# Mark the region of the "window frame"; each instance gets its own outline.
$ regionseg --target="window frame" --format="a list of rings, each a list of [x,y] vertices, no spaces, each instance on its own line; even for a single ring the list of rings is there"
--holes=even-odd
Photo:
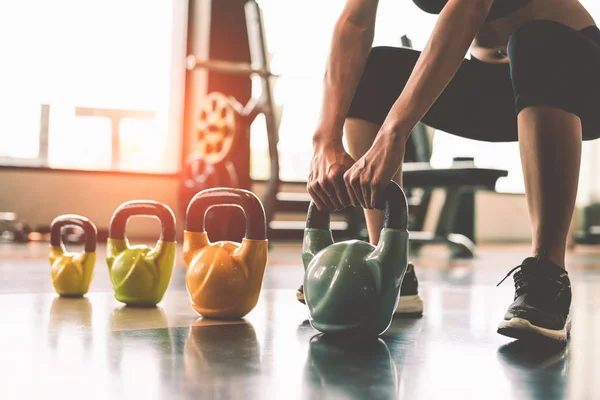
[[[50,167],[48,163],[48,139],[50,118],[48,113],[53,104],[41,104],[40,131],[39,139],[40,143],[40,149],[36,158],[25,158],[5,156],[0,156],[0,171],[17,170],[44,172],[50,172],[57,171],[69,173],[79,173],[109,175],[176,177],[181,173],[181,167],[183,132],[183,115],[185,96],[186,61],[187,49],[189,6],[190,0],[171,0],[172,11],[171,32],[171,64],[169,80],[169,93],[167,118],[168,124],[168,147],[163,150],[172,152],[177,161],[174,165],[174,172],[154,172],[130,171],[115,169],[89,169]],[[115,108],[111,110],[125,114],[130,113],[153,113],[153,110],[128,110]],[[105,110],[108,108],[97,108],[75,105],[75,109],[100,110]],[[86,115],[75,115],[80,118]],[[142,62],[139,67],[143,67]],[[132,117],[123,117],[123,119]],[[41,153],[45,150],[45,154]]]

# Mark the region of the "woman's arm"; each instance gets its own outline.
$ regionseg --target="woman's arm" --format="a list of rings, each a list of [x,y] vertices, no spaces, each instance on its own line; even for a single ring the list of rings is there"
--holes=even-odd
[[[443,91],[457,71],[478,31],[485,21],[493,0],[449,0],[441,13],[429,40],[400,96],[392,107],[377,136],[370,150],[345,173],[344,178],[348,191],[352,191],[355,197],[365,199],[366,208],[376,208],[386,187],[400,169],[403,161],[406,141],[415,125],[421,120]]]
[[[449,0],[441,13],[428,42],[419,59],[403,91],[389,113],[384,124],[383,132],[388,132],[398,140],[406,140],[414,127],[423,117],[434,103],[454,76],[461,64],[479,29],[483,24],[494,0]]]
[[[324,80],[324,91],[320,117],[317,131],[314,137],[316,143],[323,141],[329,142],[333,139],[341,143],[344,121],[371,49],[373,40],[378,0],[348,0],[334,27]]]
[[[307,189],[318,209],[338,210],[350,205],[353,200],[349,198],[343,179],[344,174],[355,162],[345,151],[342,141],[344,121],[371,49],[373,39],[378,0],[348,0],[334,28],[324,81],[324,89],[321,113],[313,140],[314,153],[307,184]]]

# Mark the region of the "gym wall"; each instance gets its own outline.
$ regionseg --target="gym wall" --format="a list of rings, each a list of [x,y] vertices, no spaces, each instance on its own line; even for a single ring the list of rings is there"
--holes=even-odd
[[[33,228],[40,225],[48,225],[58,215],[68,213],[80,214],[89,218],[101,229],[106,229],[114,210],[123,202],[135,199],[150,199],[166,203],[174,210],[178,221],[184,221],[177,204],[179,186],[178,178],[173,176],[146,176],[139,174],[119,174],[61,171],[47,171],[20,169],[8,169],[0,171],[0,185],[2,192],[0,199],[0,210],[14,212]],[[150,231],[152,237],[157,237],[159,232],[159,222],[152,219],[135,218],[128,224],[127,233],[132,237],[147,237]],[[178,230],[182,230],[182,224],[178,223]]]
[[[46,171],[19,169],[10,169],[0,172],[0,185],[2,192],[0,199],[0,210],[14,212],[33,227],[40,225],[48,225],[56,216],[66,213],[75,213],[87,216],[101,229],[107,229],[113,211],[123,202],[133,199],[150,199],[162,202],[170,206],[176,214],[179,241],[183,230],[184,213],[180,210],[178,196],[179,182],[177,176],[167,176],[132,174],[118,174],[60,171]],[[526,203],[523,195],[480,192],[476,194],[475,227],[478,242],[517,242],[530,240]],[[154,219],[136,218],[129,221],[127,232],[134,239],[153,239],[158,236],[159,224]],[[432,202],[432,208],[429,219],[433,220],[443,201],[443,193],[435,193]],[[253,191],[261,197],[265,185],[261,182],[253,183]],[[285,187],[287,191],[303,189],[301,185]],[[433,229],[431,225],[426,223],[426,229]]]

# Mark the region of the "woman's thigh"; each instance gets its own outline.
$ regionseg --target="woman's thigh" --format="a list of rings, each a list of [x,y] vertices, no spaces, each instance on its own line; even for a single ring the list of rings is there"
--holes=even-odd
[[[496,142],[517,141],[517,130],[516,115],[509,66],[505,64],[490,64],[472,59],[465,60],[451,81],[423,118],[422,123],[453,135],[478,140]],[[412,49],[388,47],[377,47],[372,50],[366,65],[348,114],[348,118],[360,118],[381,125],[385,119],[390,109],[404,88],[421,53]]]
[[[578,31],[556,22],[541,20],[530,22],[524,25],[512,35],[508,46],[512,80],[515,94],[517,112],[529,106],[552,106],[576,114],[582,121],[584,141],[600,137],[600,30],[594,26]]]

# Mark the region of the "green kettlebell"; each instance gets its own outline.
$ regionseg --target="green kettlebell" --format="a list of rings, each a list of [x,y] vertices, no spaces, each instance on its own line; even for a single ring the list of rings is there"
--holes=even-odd
[[[115,211],[112,217],[109,228],[109,237],[107,243],[107,263],[115,297],[119,301],[131,306],[154,306],[161,301],[169,285],[176,258],[175,219],[173,212],[167,205],[153,201],[130,201],[122,204]],[[125,234],[125,229],[128,219],[134,216],[152,216],[158,218],[161,222],[161,236],[154,248],[143,245],[130,246]]]
[[[408,208],[405,194],[398,184],[391,182],[385,193],[384,222],[379,241],[376,247],[364,241],[350,240],[334,244],[330,226],[330,217],[328,212],[319,211],[312,201],[309,207],[303,244],[302,257],[305,269],[304,284],[304,294],[309,313],[309,321],[314,328],[323,333],[347,333],[355,335],[382,335],[390,325],[399,299],[400,289],[408,263]]]

